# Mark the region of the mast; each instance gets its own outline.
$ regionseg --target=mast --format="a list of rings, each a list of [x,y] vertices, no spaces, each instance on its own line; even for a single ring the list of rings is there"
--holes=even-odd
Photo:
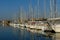
[[[27,13],[26,15],[27,11],[24,10],[25,18],[25,22],[27,19]]]
[[[34,17],[36,21],[36,16],[37,10],[37,6],[35,6],[34,9]]]
[[[31,0],[30,0],[29,11],[29,15],[32,21],[33,21],[33,16],[34,18],[33,13],[33,8],[31,2]]]
[[[12,15],[15,16],[13,18],[13,22],[16,22],[16,14]]]
[[[38,1],[38,9],[37,7],[38,11],[38,19],[39,17],[39,0]]]
[[[50,18],[52,18],[52,0],[50,0]]]
[[[29,19],[32,18],[33,18],[32,11],[33,13],[33,10],[31,4],[29,6],[29,16],[28,14]]]
[[[46,18],[46,0],[44,0],[44,18]]]
[[[22,23],[23,20],[23,10],[21,5],[20,12],[20,19]]]
[[[22,12],[22,18],[24,22],[25,20],[25,11],[23,7]]]
[[[33,22],[33,16],[34,18],[33,12],[33,8],[31,6],[30,11],[32,20]]]
[[[54,0],[54,9],[55,19],[57,17],[57,13],[56,6],[56,0]]]
[[[19,7],[18,18],[18,23],[20,23],[20,7]]]

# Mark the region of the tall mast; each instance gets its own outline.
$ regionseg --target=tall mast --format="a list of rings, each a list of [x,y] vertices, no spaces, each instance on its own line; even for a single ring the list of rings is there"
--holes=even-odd
[[[57,13],[56,6],[56,0],[54,0],[54,9],[55,19],[57,17]]]
[[[19,24],[20,20],[20,8],[19,6],[17,17],[17,21]]]
[[[31,15],[29,15],[33,22],[33,8],[31,2],[31,0],[30,1],[29,10],[29,14]]]
[[[33,10],[31,4],[29,6],[29,13],[28,17],[31,18],[33,18],[32,12]]]
[[[32,20],[33,22],[33,8],[31,6],[30,11]]]
[[[34,18],[36,19],[37,7],[36,5],[34,8]]]
[[[20,19],[22,23],[23,20],[23,10],[21,5],[20,12]]]
[[[50,19],[52,16],[52,0],[50,0]]]
[[[38,1],[38,9],[37,7],[38,11],[38,19],[39,17],[39,0]]]
[[[23,7],[22,8],[22,20],[25,21],[25,11]]]
[[[46,18],[46,0],[44,0],[44,18]]]

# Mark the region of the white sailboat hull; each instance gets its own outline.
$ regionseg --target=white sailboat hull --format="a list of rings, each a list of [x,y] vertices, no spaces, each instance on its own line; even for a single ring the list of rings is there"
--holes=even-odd
[[[56,24],[58,25],[52,25],[53,30],[56,32],[60,32],[60,24]]]
[[[34,25],[30,25],[31,30],[32,29],[36,29],[36,26]]]
[[[20,24],[21,28],[22,27],[26,26],[24,24]]]
[[[19,28],[19,25],[21,24],[10,23],[10,27],[11,26]]]
[[[32,29],[40,30],[44,30],[43,31],[49,28],[44,26],[32,25],[26,25],[26,27],[28,27]]]

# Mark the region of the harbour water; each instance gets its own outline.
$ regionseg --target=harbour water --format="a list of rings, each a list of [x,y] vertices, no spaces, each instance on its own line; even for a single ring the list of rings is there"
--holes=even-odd
[[[29,31],[25,27],[24,29],[21,29],[21,28],[15,28],[11,26],[2,26],[2,25],[0,25],[0,40],[60,40],[60,33],[56,33],[52,35],[49,35],[48,36],[40,33],[35,32],[33,30]],[[31,32],[32,31],[32,32]]]

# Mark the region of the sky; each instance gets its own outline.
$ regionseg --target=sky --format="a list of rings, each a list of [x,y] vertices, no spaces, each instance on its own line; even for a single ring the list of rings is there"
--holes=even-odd
[[[19,14],[19,10],[21,7],[26,11],[28,11],[29,5],[31,5],[33,9],[36,5],[37,7],[38,0],[0,0],[0,19],[10,19],[17,16],[18,18]],[[39,5],[40,9],[38,10],[40,10],[40,14],[38,15],[43,16],[44,12],[44,0],[40,0],[39,3],[40,1]],[[49,4],[49,0],[45,0],[46,2],[46,10],[47,18],[49,15],[49,9],[50,5]],[[60,0],[57,0],[57,6],[58,16],[60,16],[59,14],[60,10]],[[34,16],[37,16],[37,12],[36,15]]]

